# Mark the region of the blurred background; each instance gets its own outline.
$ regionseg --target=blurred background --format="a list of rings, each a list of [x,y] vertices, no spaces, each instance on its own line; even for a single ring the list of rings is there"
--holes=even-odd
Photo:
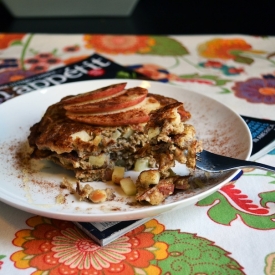
[[[104,0],[90,0],[90,6],[82,3],[89,0],[72,1],[74,0],[54,0],[55,4],[51,4],[50,0],[44,0],[42,5],[37,8],[32,3],[41,1],[43,0],[29,0],[31,6],[27,6],[23,0],[0,0],[0,32],[24,32],[47,33],[85,33],[118,34],[232,34],[271,35],[275,35],[274,12],[274,1],[263,0],[259,1],[234,0],[230,1],[169,0],[133,0],[135,3],[125,3],[130,5],[126,11],[122,11],[118,0],[110,0],[112,5]],[[52,10],[52,14],[43,15],[43,11],[48,12],[44,5],[50,5]],[[72,9],[76,13],[68,14],[65,7]],[[96,6],[98,6],[100,14],[96,15]],[[104,4],[107,14],[102,14],[102,8],[104,12]],[[26,16],[27,10],[32,14]],[[15,9],[18,14],[13,14]],[[84,10],[81,14],[81,6]],[[73,3],[67,6],[68,3]]]

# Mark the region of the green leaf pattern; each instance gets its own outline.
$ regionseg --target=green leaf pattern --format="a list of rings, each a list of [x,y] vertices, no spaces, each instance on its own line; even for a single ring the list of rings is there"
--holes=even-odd
[[[151,46],[151,50],[150,50],[149,54],[163,56],[180,56],[187,55],[188,53],[187,49],[179,42],[174,39],[168,37],[160,36],[151,36],[155,41],[155,45]]]
[[[221,192],[216,192],[211,195],[197,203],[198,206],[211,206],[208,212],[208,216],[214,221],[221,224],[229,226],[235,220],[239,217],[243,220],[244,223],[250,227],[257,229],[264,230],[271,229],[275,229],[275,214],[265,215],[259,216],[261,215],[256,215],[248,213],[242,211],[237,209],[231,205],[227,199]],[[267,193],[259,194],[262,198],[261,204],[264,206],[269,202],[274,202],[274,196],[275,192],[269,192]]]
[[[166,259],[158,262],[158,266],[162,269],[163,273],[161,274],[182,274],[195,275],[202,274],[206,275],[215,274],[220,274],[237,275],[244,274],[240,265],[236,261],[229,257],[229,253],[221,248],[215,245],[210,241],[195,234],[185,233],[169,230],[167,230],[155,236],[155,240],[159,242],[165,242],[169,243],[168,251],[169,255]]]

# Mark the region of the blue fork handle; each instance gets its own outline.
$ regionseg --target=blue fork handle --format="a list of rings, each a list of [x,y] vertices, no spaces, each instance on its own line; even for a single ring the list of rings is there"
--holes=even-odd
[[[240,168],[247,168],[247,167],[251,168],[255,168],[264,170],[268,171],[273,172],[275,173],[275,167],[270,166],[265,164],[260,163],[251,161],[244,161],[236,159],[235,162],[236,160],[236,169],[237,167]]]

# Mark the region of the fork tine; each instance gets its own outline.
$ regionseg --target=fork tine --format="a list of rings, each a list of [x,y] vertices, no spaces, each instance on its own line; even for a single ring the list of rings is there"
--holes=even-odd
[[[249,167],[257,168],[273,172],[275,172],[275,167],[270,166],[263,164],[255,162],[236,159],[212,153],[205,150],[203,150],[203,151],[197,154],[196,163],[196,167],[202,170],[210,172],[220,172],[227,171],[229,170],[242,168]]]
[[[256,163],[247,161],[233,158],[216,154],[205,150],[204,150],[199,154],[199,158],[197,160],[197,167],[203,170],[210,172],[220,172],[247,167],[252,165],[254,166],[258,164]]]

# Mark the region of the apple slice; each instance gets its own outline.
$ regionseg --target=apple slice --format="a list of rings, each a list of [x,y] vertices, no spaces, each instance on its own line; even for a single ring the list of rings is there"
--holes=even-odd
[[[101,101],[89,103],[78,105],[79,104],[69,105],[65,105],[64,108],[68,111],[74,113],[98,113],[119,110],[134,106],[143,101],[146,97],[148,93],[148,90],[140,87],[137,87],[133,88],[127,89],[125,93],[121,95],[115,96]]]
[[[93,125],[104,126],[118,126],[148,122],[150,112],[156,110],[160,108],[160,103],[155,98],[151,97],[146,97],[143,101],[135,106],[113,111],[97,113],[80,113],[66,112],[66,116],[70,119],[75,121],[82,122]]]
[[[178,113],[179,113],[181,117],[181,121],[184,122],[190,119],[191,117],[190,111],[189,113],[186,109],[185,111],[185,109],[183,105],[178,108]]]
[[[134,124],[143,123],[148,122],[149,118],[149,114],[144,110],[140,108],[137,108],[122,112],[106,114],[102,115],[98,114],[83,115],[72,113],[66,113],[66,116],[70,119],[76,121],[94,125],[103,126],[120,126]]]
[[[107,97],[113,96],[123,91],[127,83],[126,82],[124,83],[115,84],[98,89],[96,90],[84,93],[71,97],[65,98],[61,100],[61,103],[66,104],[74,104],[83,102],[96,100],[103,99]]]

